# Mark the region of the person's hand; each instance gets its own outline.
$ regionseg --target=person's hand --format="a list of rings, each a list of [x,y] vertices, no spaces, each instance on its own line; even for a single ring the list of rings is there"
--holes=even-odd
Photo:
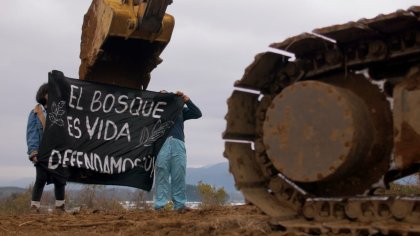
[[[36,164],[38,161],[37,156],[35,155],[30,158],[30,160],[34,163],[32,164]]]
[[[176,94],[183,97],[184,102],[187,102],[190,98],[182,92],[181,91],[177,91]]]

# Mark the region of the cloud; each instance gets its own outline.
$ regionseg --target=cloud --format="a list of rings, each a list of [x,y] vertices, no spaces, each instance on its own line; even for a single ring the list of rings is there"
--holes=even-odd
[[[0,144],[2,166],[23,164],[21,166],[30,165],[26,152],[27,152],[26,141],[26,136],[25,138],[26,130],[27,118],[29,113],[29,110],[28,113],[20,115],[2,114],[1,117],[0,127],[2,138]]]
[[[200,166],[224,161],[222,155],[224,147],[221,134],[225,128],[224,116],[227,110],[226,101],[232,91],[234,81],[241,78],[246,67],[252,62],[255,54],[266,51],[269,43],[282,41],[288,37],[320,27],[344,23],[364,17],[370,18],[382,13],[388,13],[398,9],[406,9],[412,5],[418,4],[418,0],[324,0],[320,1],[306,0],[264,0],[260,1],[244,0],[179,0],[168,7],[168,12],[175,16],[176,22],[174,33],[171,41],[161,56],[165,61],[154,70],[150,90],[159,90],[163,88],[174,91],[181,90],[188,94],[202,110],[204,115],[203,119],[186,122],[187,149],[189,157],[188,165]],[[62,70],[68,77],[78,78],[80,38],[83,16],[89,7],[90,1],[84,0],[41,0],[37,1],[16,0],[3,2],[0,11],[0,31],[2,35],[0,43],[0,92],[1,96],[0,105],[2,112],[0,116],[2,163],[25,168],[29,165],[25,156],[26,151],[25,134],[27,115],[35,104],[34,96],[38,86],[47,80],[47,73],[54,69]],[[26,170],[22,168],[22,172],[7,172],[11,175],[26,175]]]
[[[206,118],[204,117],[197,120],[189,120],[185,122],[186,147],[187,151],[187,162],[188,166],[192,166],[196,167],[209,165],[226,161],[223,157],[224,143],[221,137],[225,127],[225,119]]]
[[[35,168],[31,165],[28,163],[29,164],[25,166],[21,165],[14,165],[0,166],[0,178],[2,183],[4,183],[7,181],[12,181],[18,179],[30,177],[33,177],[35,174]]]

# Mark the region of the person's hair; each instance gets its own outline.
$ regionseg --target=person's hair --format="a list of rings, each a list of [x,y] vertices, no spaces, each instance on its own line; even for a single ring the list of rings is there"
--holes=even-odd
[[[38,90],[36,94],[36,101],[40,104],[44,106],[45,106],[47,101],[46,102],[45,95],[49,94],[48,93],[48,83],[45,83],[41,85]]]

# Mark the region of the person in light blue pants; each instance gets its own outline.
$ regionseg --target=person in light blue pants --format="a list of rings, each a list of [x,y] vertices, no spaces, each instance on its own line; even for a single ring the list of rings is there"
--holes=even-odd
[[[165,141],[157,157],[156,166],[155,184],[156,192],[154,207],[157,210],[162,209],[168,203],[169,191],[171,194],[171,199],[174,204],[174,210],[181,210],[186,209],[185,205],[186,201],[186,184],[185,180],[186,172],[186,150],[184,140],[185,140],[184,129],[184,121],[191,119],[199,119],[202,115],[200,109],[184,94],[178,91],[177,95],[182,96],[185,103],[185,106],[182,111],[176,119],[174,125],[170,131],[168,137]]]

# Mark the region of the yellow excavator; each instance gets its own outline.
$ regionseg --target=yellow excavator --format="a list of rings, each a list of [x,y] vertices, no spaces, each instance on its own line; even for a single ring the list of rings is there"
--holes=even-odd
[[[393,195],[383,191],[393,181],[419,172],[420,164],[420,7],[412,7],[389,14],[314,30],[271,45],[274,49],[284,50],[295,54],[294,60],[272,51],[258,54],[253,62],[245,71],[243,78],[235,83],[236,89],[228,100],[227,126],[223,136],[226,141],[224,154],[228,161],[237,187],[249,201],[271,217],[271,223],[277,226],[280,235],[420,235],[420,196],[398,193]],[[80,79],[112,84],[134,88],[146,89],[150,79],[150,73],[162,59],[158,57],[169,41],[174,27],[174,17],[164,13],[171,0],[94,0],[84,20],[81,47]]]
[[[165,13],[168,5],[172,3],[172,0],[93,0],[93,1],[88,11],[85,15],[82,30],[80,58],[81,62],[79,70],[79,78],[82,80],[94,81],[132,88],[146,89],[150,80],[150,72],[162,61],[159,56],[169,42],[174,28],[174,17]]]

